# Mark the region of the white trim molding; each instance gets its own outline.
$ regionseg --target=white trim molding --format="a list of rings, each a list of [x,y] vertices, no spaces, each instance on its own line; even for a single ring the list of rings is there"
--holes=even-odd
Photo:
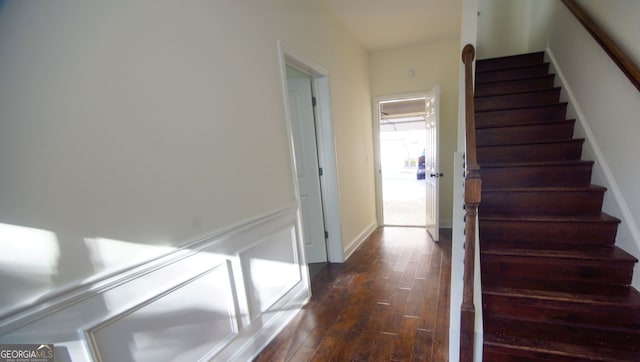
[[[329,81],[329,74],[326,69],[300,53],[285,46],[282,42],[278,41],[277,45],[285,110],[286,125],[289,142],[290,162],[296,198],[299,199],[299,190],[294,153],[291,117],[289,113],[288,95],[286,73],[286,66],[289,65],[310,75],[312,79],[313,92],[317,100],[316,115],[316,128],[319,166],[324,170],[321,179],[321,189],[325,228],[329,236],[326,241],[328,262],[340,263],[346,260],[342,246],[341,215],[340,209],[336,154],[331,111]]]

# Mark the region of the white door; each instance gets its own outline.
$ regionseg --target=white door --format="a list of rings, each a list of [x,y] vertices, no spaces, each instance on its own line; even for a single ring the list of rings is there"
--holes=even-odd
[[[443,176],[439,169],[438,155],[439,147],[439,86],[436,85],[428,94],[426,100],[426,108],[425,123],[426,131],[425,166],[426,194],[426,224],[427,230],[431,236],[435,241],[439,241],[439,178]]]
[[[324,224],[319,174],[316,134],[310,76],[287,66],[287,79],[289,103],[294,143],[294,150],[299,188],[299,195],[302,218],[303,237],[305,245],[307,263],[327,262]]]

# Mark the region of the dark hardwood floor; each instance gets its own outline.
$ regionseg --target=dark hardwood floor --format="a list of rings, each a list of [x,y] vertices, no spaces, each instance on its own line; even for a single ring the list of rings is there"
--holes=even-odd
[[[344,264],[329,264],[312,279],[312,298],[276,338],[256,357],[256,361],[448,361],[448,342],[451,236],[450,229],[442,230],[440,243],[434,243],[423,228],[384,227],[377,230],[364,242]]]

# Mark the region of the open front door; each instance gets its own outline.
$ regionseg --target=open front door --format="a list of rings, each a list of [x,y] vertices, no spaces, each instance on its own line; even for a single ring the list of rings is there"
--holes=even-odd
[[[426,104],[425,119],[426,136],[425,159],[426,200],[426,227],[430,235],[435,241],[439,241],[439,178],[443,176],[439,169],[439,96],[440,90],[437,84],[428,94],[425,100]]]

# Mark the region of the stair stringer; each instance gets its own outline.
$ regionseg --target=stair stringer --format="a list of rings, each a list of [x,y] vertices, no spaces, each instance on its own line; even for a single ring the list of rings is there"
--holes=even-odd
[[[617,217],[622,221],[619,225],[615,245],[636,257],[640,260],[640,230],[626,202],[622,192],[599,144],[587,121],[588,117],[584,113],[551,49],[547,48],[545,52],[545,60],[550,63],[550,73],[556,73],[555,87],[561,87],[560,102],[568,102],[567,113],[567,118],[573,118],[577,120],[574,127],[574,137],[585,138],[582,150],[582,158],[596,161],[592,170],[592,183],[604,186],[609,191],[605,193],[602,211]],[[632,286],[640,291],[640,263],[636,263],[633,275]]]

